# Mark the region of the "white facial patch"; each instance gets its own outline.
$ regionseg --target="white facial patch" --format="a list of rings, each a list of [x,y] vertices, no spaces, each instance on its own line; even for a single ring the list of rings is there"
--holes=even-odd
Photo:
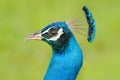
[[[48,39],[46,37],[46,40],[51,41],[49,40],[54,41],[58,40],[63,33],[63,28],[60,28],[57,33],[57,35],[52,37]],[[43,34],[48,32],[51,28],[48,29],[41,34]]]
[[[60,28],[57,35],[53,37],[52,37],[49,39],[46,40],[50,40],[54,41],[58,40],[63,33],[63,29],[61,28]]]
[[[47,30],[41,33],[42,34],[44,34],[48,32],[51,28],[48,28]]]

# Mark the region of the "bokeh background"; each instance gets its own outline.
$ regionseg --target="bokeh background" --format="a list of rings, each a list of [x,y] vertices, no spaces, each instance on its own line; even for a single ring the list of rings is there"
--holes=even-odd
[[[83,51],[84,59],[84,63],[82,68],[77,78],[77,80],[120,80],[120,0],[0,0],[0,80],[42,80],[46,71],[51,55],[52,50],[51,49],[49,45],[41,41],[31,41],[25,42],[24,39],[27,35],[37,30],[41,29],[48,24],[52,22],[59,21],[65,21],[80,15],[80,13],[82,10],[83,5],[86,4],[92,12],[96,20],[97,24],[97,32],[96,37],[94,43],[89,44],[86,39],[85,37],[81,37],[81,35],[76,33],[75,34],[79,43],[80,44]]]

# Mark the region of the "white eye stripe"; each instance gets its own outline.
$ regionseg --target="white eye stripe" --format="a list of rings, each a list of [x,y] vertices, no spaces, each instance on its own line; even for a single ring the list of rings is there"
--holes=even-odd
[[[46,40],[50,41],[48,40],[54,41],[58,40],[63,33],[63,28],[61,28],[58,30],[58,34],[57,35],[52,37],[49,39]],[[48,31],[50,30],[47,30],[44,32]]]
[[[42,34],[44,34],[48,32],[51,28],[48,28],[48,29],[41,33]]]

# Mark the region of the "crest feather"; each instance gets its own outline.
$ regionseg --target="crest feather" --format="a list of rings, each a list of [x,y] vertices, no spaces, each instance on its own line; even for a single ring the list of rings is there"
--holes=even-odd
[[[66,21],[66,22],[70,29],[76,32],[81,34],[82,35],[86,36],[88,41],[89,42],[93,42],[93,41],[95,37],[96,30],[95,25],[96,27],[95,21],[92,15],[92,14],[86,6],[83,6],[83,12],[81,14],[82,16],[78,18],[76,18]]]

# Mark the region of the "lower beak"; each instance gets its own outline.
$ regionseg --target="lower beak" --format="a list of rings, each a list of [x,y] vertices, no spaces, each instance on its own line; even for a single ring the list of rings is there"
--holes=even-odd
[[[38,32],[35,32],[29,35],[25,38],[26,41],[31,40],[40,40],[45,39],[41,36],[41,32],[40,31],[36,31]]]

